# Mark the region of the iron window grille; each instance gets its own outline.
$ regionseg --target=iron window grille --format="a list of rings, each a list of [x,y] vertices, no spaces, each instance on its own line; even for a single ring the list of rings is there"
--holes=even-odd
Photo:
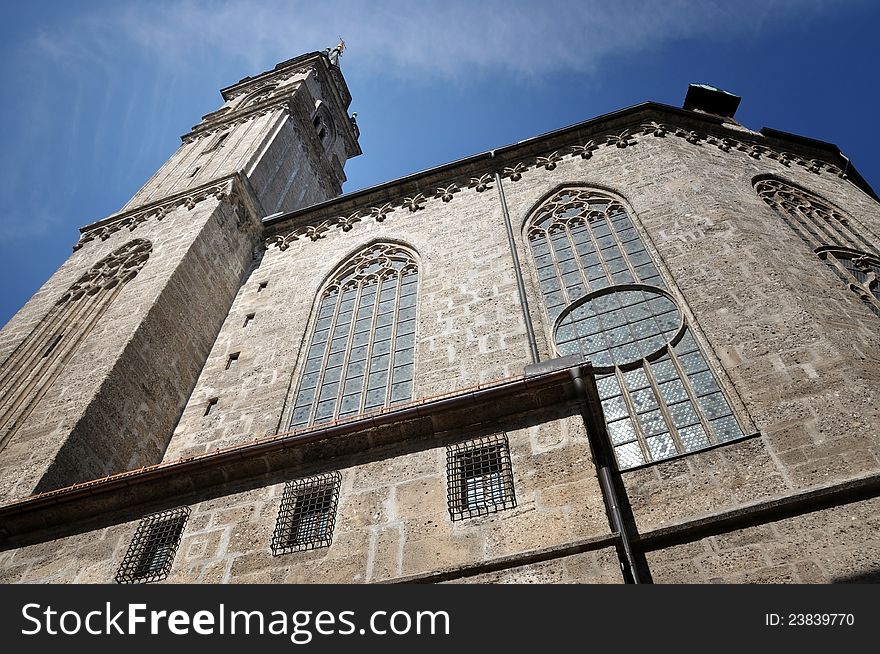
[[[662,278],[658,268],[623,204],[609,195],[589,188],[562,188],[535,209],[526,230],[546,314],[550,322],[557,351],[563,355],[579,353],[590,359],[596,370],[603,411],[619,469],[627,469],[743,437],[742,429],[701,348]]]
[[[874,312],[880,315],[880,250],[862,228],[840,210],[815,194],[773,178],[764,178],[755,183],[756,194],[778,213],[789,226]]]
[[[271,544],[272,553],[276,556],[293,552],[311,550],[331,545],[335,524],[341,478],[340,472],[333,472],[286,482]]]
[[[168,576],[187,521],[190,514],[190,507],[180,507],[146,516],[141,520],[115,577],[116,582],[122,584],[145,583],[160,581]]]
[[[447,486],[448,506],[451,519],[455,521],[488,514],[515,507],[516,502],[507,434],[502,433],[452,445],[447,446]]]

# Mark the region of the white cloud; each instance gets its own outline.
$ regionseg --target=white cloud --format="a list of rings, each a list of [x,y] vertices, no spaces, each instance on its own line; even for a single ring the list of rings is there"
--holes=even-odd
[[[68,61],[112,55],[114,43],[130,43],[171,66],[201,63],[212,54],[235,57],[254,70],[297,54],[334,45],[340,33],[349,45],[345,66],[356,60],[356,66],[405,77],[429,75],[454,78],[473,73],[504,72],[528,77],[554,71],[592,71],[611,55],[634,54],[683,37],[722,40],[753,35],[777,22],[828,10],[835,4],[820,0],[630,0],[544,0],[540,2],[449,0],[439,4],[411,0],[315,2],[311,0],[266,0],[254,3],[185,1],[174,3],[138,3],[84,16],[57,34],[43,35],[42,50]]]
[[[834,10],[834,2],[815,0],[505,0],[425,2],[414,0],[359,1],[269,0],[246,2],[227,0],[181,0],[177,2],[136,2],[82,9],[67,21],[47,22],[39,32],[21,35],[19,56],[3,63],[4,74],[19,90],[5,107],[11,127],[0,140],[0,165],[8,172],[0,184],[0,200],[16,209],[0,215],[0,239],[21,238],[53,228],[97,184],[106,185],[104,212],[115,210],[111,197],[127,197],[121,174],[132,170],[169,138],[166,125],[187,125],[172,111],[188,86],[204,85],[205,112],[215,108],[216,87],[234,82],[230,70],[252,75],[292,56],[334,45],[340,33],[350,46],[342,60],[349,79],[397,78],[477,84],[491,74],[528,83],[550,73],[604,71],[620,57],[644,56],[659,47],[682,39],[743,41],[765,35],[778,26]],[[107,214],[76,215],[84,223]]]

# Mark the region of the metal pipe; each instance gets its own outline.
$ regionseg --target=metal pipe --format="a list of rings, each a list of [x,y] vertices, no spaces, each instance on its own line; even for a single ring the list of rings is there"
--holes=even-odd
[[[500,174],[496,170],[494,174],[505,225],[509,245],[513,261],[516,284],[529,344],[532,363],[536,363],[540,361],[534,331],[529,310],[528,303],[513,231],[508,208]]]
[[[637,557],[632,544],[634,535],[630,525],[634,523],[630,514],[630,520],[625,519],[622,503],[614,481],[615,463],[601,413],[601,406],[596,406],[598,402],[591,402],[582,367],[575,367],[570,370],[575,392],[587,430],[591,448],[597,468],[599,482],[612,530],[619,534],[619,549],[618,553],[626,582],[636,584],[651,583],[646,567]]]

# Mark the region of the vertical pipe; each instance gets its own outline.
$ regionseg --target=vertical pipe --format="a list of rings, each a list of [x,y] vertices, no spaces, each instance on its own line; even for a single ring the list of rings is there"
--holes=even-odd
[[[601,416],[601,407],[590,401],[590,394],[587,390],[587,382],[582,367],[571,368],[571,376],[586,428],[596,464],[599,481],[612,529],[619,534],[620,546],[619,554],[627,583],[639,584],[652,583],[649,570],[643,554],[636,553],[632,545],[634,533],[634,519],[631,513],[623,514],[627,509],[616,486],[614,477],[615,467],[613,456]]]
[[[540,362],[535,335],[529,311],[528,303],[524,285],[520,263],[517,251],[508,208],[500,175],[496,170],[494,174],[508,239],[513,262],[518,293],[529,344],[532,363]]]

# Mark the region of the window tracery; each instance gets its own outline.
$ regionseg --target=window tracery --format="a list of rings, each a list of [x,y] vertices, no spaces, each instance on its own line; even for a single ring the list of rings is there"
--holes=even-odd
[[[348,261],[321,294],[290,423],[291,429],[385,407],[411,399],[413,388],[416,306],[418,267],[414,256],[408,249],[393,244],[383,243],[368,247]]]
[[[816,195],[774,178],[765,178],[756,182],[755,189],[758,195],[781,215],[785,221],[813,250],[824,261],[847,283],[848,287],[859,295],[876,314],[880,315],[880,251],[865,232],[840,210]]]
[[[152,250],[150,240],[134,239],[100,260],[72,284],[46,315],[0,367],[0,450],[6,445],[48,390],[79,345],[88,335],[124,286],[136,276],[146,263]]]
[[[585,188],[561,189],[537,208],[527,225],[526,234],[530,246],[545,309],[553,329],[554,344],[560,355],[580,353],[593,363],[610,439],[621,470],[687,453],[744,436],[735,415],[698,344],[623,204],[608,194]]]

